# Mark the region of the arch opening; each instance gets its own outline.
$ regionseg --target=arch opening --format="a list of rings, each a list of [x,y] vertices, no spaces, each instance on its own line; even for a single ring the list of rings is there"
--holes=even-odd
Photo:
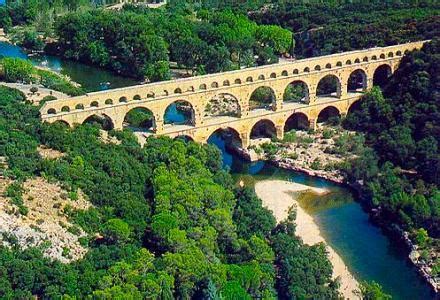
[[[251,95],[249,102],[249,110],[265,108],[264,109],[272,110],[276,101],[276,98],[275,93],[272,88],[265,86],[256,89]]]
[[[241,111],[240,105],[238,99],[234,96],[230,94],[226,93],[221,93],[212,98],[208,103],[205,108],[204,112],[204,116],[212,116],[210,117],[219,116],[223,116],[240,117]]]
[[[307,116],[303,113],[299,112],[295,113],[293,113],[286,121],[284,127],[284,132],[288,132],[294,130],[308,130],[310,127],[310,123]]]
[[[168,106],[165,111],[164,118],[164,124],[183,125],[188,125],[195,126],[195,111],[192,105],[188,101],[182,100],[177,100]]]
[[[360,69],[357,69],[350,74],[347,84],[347,91],[352,93],[365,91],[367,88],[367,77],[366,72]]]
[[[238,148],[243,148],[243,143],[239,133],[234,129],[230,127],[226,128],[220,128],[216,130],[211,134],[207,140],[208,144],[214,145],[219,148],[222,153],[223,165],[233,168],[233,165],[235,161],[233,154]]]
[[[325,124],[332,125],[336,125],[340,123],[341,116],[339,111],[336,107],[332,106],[329,106],[320,111],[320,112],[317,119],[317,123],[320,124],[324,123]]]
[[[114,126],[113,122],[110,117],[104,114],[95,114],[88,117],[84,120],[82,124],[88,124],[93,126],[97,126],[99,128],[103,130],[108,131],[113,130]]]
[[[153,132],[156,130],[154,115],[149,109],[142,107],[138,107],[132,109],[128,111],[124,118],[123,127],[131,129],[132,131]]]
[[[244,145],[242,145],[242,140],[239,133],[234,129],[230,127],[226,127],[228,128],[220,128],[216,130],[211,134],[207,140],[207,143],[217,145],[223,153],[225,149],[226,150],[234,148],[240,148]]]
[[[391,67],[387,64],[385,64],[380,66],[375,70],[373,78],[373,85],[376,85],[382,88],[387,84],[391,76],[392,72]]]
[[[265,119],[267,120],[261,120],[256,123],[252,128],[250,134],[250,139],[272,138],[276,137],[276,128],[273,122],[269,120]]]
[[[355,102],[351,104],[349,108],[347,113],[347,117],[348,117],[354,113],[362,110],[362,102],[358,100],[358,101]]]
[[[293,102],[300,103],[309,103],[309,90],[307,85],[304,81],[297,80],[292,82],[286,87],[283,97],[283,101],[289,103]]]
[[[179,135],[175,137],[174,140],[179,141],[181,141],[185,143],[194,142],[194,140],[191,136],[185,135]]]
[[[63,120],[57,120],[51,124],[55,124],[59,126],[66,127],[70,127],[69,123],[67,121]]]
[[[316,94],[318,98],[321,97],[329,97],[340,98],[341,96],[341,84],[339,78],[334,75],[325,75],[319,82],[317,86],[317,90]]]
[[[61,112],[70,112],[70,108],[68,106],[64,106],[61,108]]]
[[[84,109],[84,105],[82,104],[77,104],[75,107],[76,110],[83,110]]]

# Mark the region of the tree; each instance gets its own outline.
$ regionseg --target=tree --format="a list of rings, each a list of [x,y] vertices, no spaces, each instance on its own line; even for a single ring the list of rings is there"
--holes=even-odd
[[[34,93],[38,92],[38,87],[33,86],[33,87],[30,88],[30,92],[33,94],[36,94]]]
[[[107,240],[111,242],[122,243],[128,241],[130,237],[131,233],[131,229],[130,229],[128,224],[122,220],[118,219],[114,218],[116,219],[111,219],[106,222],[103,227],[103,233]]]
[[[279,54],[283,54],[289,52],[289,50],[295,46],[295,44],[292,33],[288,30],[282,28],[278,26],[270,25],[262,25],[257,28],[256,32],[256,36],[257,42],[261,44],[264,47],[269,47],[273,49],[275,53]]]
[[[359,287],[360,289],[360,293],[359,293],[362,298],[362,299],[369,300],[384,300],[391,299],[392,297],[384,292],[381,286],[377,283],[373,281],[371,283],[364,281],[365,282],[361,282]]]
[[[423,246],[424,248],[429,240],[429,237],[427,232],[425,229],[421,228],[419,228],[416,232],[416,238],[415,238],[418,245],[423,248]]]

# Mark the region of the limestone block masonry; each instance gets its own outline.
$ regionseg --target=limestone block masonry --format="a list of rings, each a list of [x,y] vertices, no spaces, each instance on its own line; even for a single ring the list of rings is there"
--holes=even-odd
[[[277,137],[282,138],[287,120],[294,114],[301,114],[306,117],[310,125],[314,127],[321,111],[329,107],[334,107],[343,115],[349,111],[350,106],[361,98],[364,91],[372,88],[376,70],[385,67],[392,73],[396,70],[404,54],[413,50],[420,49],[427,40],[405,44],[354,51],[258,67],[175,80],[140,85],[91,93],[82,96],[72,97],[46,102],[40,110],[42,120],[48,122],[62,121],[71,126],[82,123],[93,115],[104,116],[109,119],[115,129],[123,129],[124,118],[129,111],[135,108],[145,108],[151,111],[154,117],[154,135],[187,136],[197,142],[205,143],[212,133],[219,129],[232,129],[240,137],[243,147],[248,147],[252,130],[255,124],[264,120],[270,122],[276,130]],[[240,107],[239,117],[221,117],[205,116],[204,111],[210,100],[218,94],[228,94],[236,98]],[[192,125],[182,125],[164,124],[164,115],[167,107],[177,101],[186,101],[192,106]],[[250,109],[250,98],[253,92],[260,87],[267,87],[272,89],[276,99],[270,109]],[[283,103],[283,96],[288,85],[296,81],[304,83],[308,91],[307,103]],[[330,75],[337,79],[338,85],[336,93],[322,97],[317,95],[317,87],[322,78]],[[354,71],[363,74],[364,87],[363,91],[348,91],[348,80]]]

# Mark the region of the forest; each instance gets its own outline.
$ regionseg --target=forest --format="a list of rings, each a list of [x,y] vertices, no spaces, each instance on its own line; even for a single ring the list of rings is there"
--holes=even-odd
[[[338,281],[331,278],[332,270],[324,245],[306,246],[295,235],[294,210],[287,220],[277,225],[271,212],[264,208],[252,189],[236,187],[230,174],[222,168],[220,152],[215,147],[165,138],[149,138],[143,149],[130,131],[109,132],[119,143],[103,143],[97,126],[83,124],[72,129],[60,124],[41,124],[37,107],[32,106],[19,91],[0,86],[0,156],[5,157],[8,168],[1,170],[1,176],[15,181],[14,201],[22,215],[28,212],[20,201],[20,187],[28,178],[39,177],[59,183],[70,192],[83,191],[94,206],[87,211],[69,211],[69,218],[89,234],[84,242],[89,251],[83,259],[66,265],[44,257],[40,248],[0,247],[0,298],[13,299],[45,298],[152,299],[192,298],[197,299],[338,299]],[[57,41],[44,46],[49,53],[60,52],[64,57],[100,66],[128,76],[154,81],[170,79],[170,62],[194,75],[235,69],[277,62],[281,55],[292,53],[298,58],[435,37],[439,29],[439,8],[435,1],[405,1],[397,3],[338,1],[214,1],[171,1],[168,9],[153,11],[128,5],[120,12],[96,10],[88,1],[55,1],[28,0],[8,2],[8,7],[0,7],[0,22],[4,27],[30,26],[26,39],[31,48],[42,35],[59,37]],[[367,148],[357,159],[342,166],[350,183],[361,185],[366,207],[379,209],[383,219],[417,233],[417,242],[433,243],[439,239],[440,194],[438,190],[440,163],[439,85],[440,79],[439,42],[437,38],[421,50],[405,55],[400,67],[383,90],[376,88],[366,95],[361,106],[344,120],[345,127],[365,133]],[[19,62],[5,59],[3,63],[13,71],[4,73],[12,81],[21,76],[44,75]],[[67,154],[55,160],[43,158],[36,150],[40,144]],[[366,284],[363,289],[366,299],[385,299],[378,286]],[[83,92],[71,86],[71,94]]]
[[[369,206],[382,208],[382,219],[390,223],[400,224],[407,230],[426,230],[437,244],[440,236],[440,192],[438,188],[440,176],[440,154],[438,146],[440,142],[440,95],[439,91],[440,61],[440,39],[435,39],[431,42],[426,44],[421,51],[412,52],[404,57],[398,69],[383,89],[375,88],[365,96],[360,106],[350,114],[344,122],[347,127],[364,133],[368,147],[364,154],[346,167],[347,176],[351,182],[363,182]]]
[[[300,1],[296,0],[282,1],[171,1],[165,9],[150,9],[133,5],[125,5],[121,11],[94,9],[92,4],[85,0],[66,3],[61,1],[40,4],[38,0],[10,1],[9,7],[0,8],[0,22],[7,29],[14,25],[20,25],[19,29],[11,29],[11,35],[16,37],[18,43],[27,48],[44,50],[48,53],[102,67],[127,76],[150,81],[166,80],[172,78],[171,69],[181,69],[187,76],[218,72],[278,62],[281,55],[303,58],[377,46],[384,46],[418,40],[430,39],[438,35],[440,5],[435,1],[407,1],[383,3],[383,1]],[[48,36],[51,42],[42,42]]]
[[[183,298],[210,299],[231,299],[270,298],[317,298],[338,299],[338,283],[331,278],[332,268],[323,245],[306,246],[295,236],[294,213],[283,223],[276,226],[274,216],[262,206],[252,189],[235,188],[230,174],[222,168],[220,154],[216,148],[165,138],[150,138],[142,149],[131,132],[111,132],[122,142],[117,144],[101,142],[98,127],[84,125],[71,129],[62,124],[41,124],[37,108],[26,102],[23,94],[10,88],[0,87],[0,156],[6,157],[8,168],[3,170],[3,175],[14,180],[16,186],[35,176],[42,176],[48,180],[60,182],[68,191],[75,192],[81,188],[95,207],[85,211],[70,211],[69,217],[90,234],[85,243],[90,250],[83,259],[67,265],[45,258],[39,248],[26,249],[0,247],[0,297],[14,299],[30,298],[34,296],[45,298],[83,298],[89,295],[99,299],[121,298],[140,299],[148,298],[161,299]],[[40,143],[68,154],[56,160],[43,159],[36,150]],[[20,212],[26,214],[24,207]]]

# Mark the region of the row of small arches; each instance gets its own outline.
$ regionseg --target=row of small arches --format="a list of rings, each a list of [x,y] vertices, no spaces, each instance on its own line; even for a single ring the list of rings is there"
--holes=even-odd
[[[375,54],[369,58],[366,55],[363,59],[357,58],[353,61],[351,60],[347,60],[344,65],[348,65],[357,64],[363,62],[367,62],[370,60],[386,59],[386,57],[391,58],[395,56],[402,56],[402,51],[399,50],[394,53],[390,51],[387,55],[383,53],[378,58]],[[185,91],[180,88],[176,88],[173,92],[175,94],[182,94],[186,92],[195,92],[196,89],[192,86]],[[218,82],[212,82],[209,87],[213,89],[221,87]],[[156,98],[156,93],[150,91],[145,98]],[[232,86],[231,81],[227,80],[223,80],[222,86]],[[208,90],[208,85],[204,83],[199,86],[199,90]],[[238,78],[234,80],[233,84],[238,85],[243,83],[242,79]],[[250,83],[255,81],[252,76],[248,76],[245,81],[246,83]],[[289,76],[289,72],[287,70],[283,70],[280,75],[284,77]],[[270,80],[279,77],[274,71],[269,76]],[[107,99],[105,102],[106,105],[110,105],[115,104],[112,99]],[[128,101],[127,97],[122,97],[119,99],[119,103],[124,103]],[[266,76],[262,74],[257,77],[256,81],[257,80],[266,80]],[[316,65],[313,70],[315,71],[319,71],[323,69],[321,65]],[[164,90],[161,96],[169,96],[170,94],[169,90]],[[303,73],[308,73],[312,71],[308,66],[303,69]],[[300,74],[300,70],[296,69],[292,70],[292,75]],[[99,103],[97,101],[93,101],[91,104],[92,107],[98,107]],[[327,63],[324,67],[326,69],[330,69],[333,67],[331,63]],[[132,100],[142,100],[141,96],[135,95]],[[342,67],[344,63],[340,61],[336,63],[336,67]],[[65,107],[61,110],[64,112],[68,112],[70,108]],[[76,109],[84,109],[80,104]],[[406,49],[405,53],[409,52]]]
[[[360,88],[364,91],[366,88],[367,76],[364,70],[360,69],[357,69],[350,74],[349,81],[353,75],[360,79],[360,86],[355,89]],[[301,84],[305,91],[305,100],[308,100],[309,94],[310,92],[308,84],[306,82],[299,80],[293,80],[286,88],[294,84]],[[320,82],[325,78],[332,78],[336,84],[337,87],[335,91],[338,98],[340,97],[341,88],[341,84],[340,80],[337,76],[333,75],[328,75],[323,77]],[[375,71],[385,68],[385,73],[390,74],[392,69],[386,64],[385,64],[378,67]],[[84,110],[85,108],[84,104],[79,103],[73,108],[76,110]],[[98,101],[92,101],[89,106],[91,108],[100,106]],[[71,108],[67,106],[61,107],[61,112],[70,112]],[[122,97],[119,99],[119,103],[124,103],[128,102],[127,97]],[[105,105],[113,105],[114,103],[112,99],[108,99],[105,101]],[[57,112],[54,108],[50,108],[47,112],[49,114],[56,114]],[[137,94],[132,100],[139,100],[142,98]],[[347,92],[350,92],[350,85],[348,83]],[[274,98],[275,93],[273,89],[271,89],[271,94],[272,92]],[[263,88],[270,88],[268,85]],[[234,97],[238,102],[238,98],[234,96]],[[322,96],[317,94],[316,93],[317,97]],[[258,87],[254,92],[258,90]],[[376,71],[375,74],[376,77]]]
[[[402,56],[402,52],[400,50],[395,53],[389,52],[387,56],[384,54],[379,55],[379,59],[391,58],[395,56]],[[349,65],[361,63],[361,58],[358,58],[353,61],[348,59],[345,63],[345,65]],[[219,88],[220,84],[217,82],[212,82],[209,88]],[[199,90],[208,90],[208,85],[203,83],[199,86]],[[254,78],[252,76],[248,76],[244,82],[248,83],[254,82]],[[231,86],[231,80],[224,80],[222,86]],[[284,77],[289,76],[289,72],[287,70],[283,70],[280,75]],[[181,88],[177,88],[174,90],[174,94],[182,94],[183,92]],[[237,78],[233,83],[237,85],[243,83],[242,79]],[[270,80],[278,77],[276,73],[272,72],[269,76]],[[257,77],[257,80],[266,80],[266,76],[262,74]],[[292,72],[292,75],[300,74],[300,70],[295,68]],[[314,68],[315,71],[319,71],[322,70],[321,65],[316,65]],[[303,73],[308,73],[312,70],[308,67],[303,68]],[[325,69],[332,69],[332,63],[328,63],[325,65]],[[340,61],[336,63],[336,67],[342,67],[343,63]],[[186,92],[194,92],[196,88],[190,87]],[[370,60],[367,56],[362,59],[362,62],[367,62]],[[371,58],[371,60],[378,60],[378,56],[374,55]],[[164,91],[164,95],[167,96],[169,95],[169,91]],[[155,97],[155,93],[150,93],[151,97]]]
[[[379,58],[375,55],[371,56],[371,60],[385,59],[386,57],[391,58],[395,56],[402,56],[402,52],[400,50],[395,52],[390,52],[386,55],[382,53]],[[348,59],[345,63],[345,65],[349,65],[361,63],[361,59],[359,57],[353,61]],[[220,84],[217,82],[212,82],[209,88],[219,88]],[[204,83],[199,86],[199,90],[208,90],[208,85]],[[250,83],[255,81],[252,76],[248,76],[245,81],[246,83]],[[232,85],[230,80],[224,80],[222,86],[230,86]],[[287,70],[283,70],[280,75],[284,77],[289,76],[289,72]],[[279,77],[274,71],[269,76],[270,80]],[[174,90],[174,94],[182,94],[183,92],[181,88],[177,88]],[[243,80],[238,78],[234,80],[233,84],[242,84]],[[266,76],[262,74],[257,77],[257,80],[266,80]],[[295,68],[292,72],[292,75],[300,74],[300,70]],[[322,70],[321,64],[314,67],[314,71],[318,71]],[[325,69],[330,69],[334,66],[330,63],[325,64]],[[308,73],[312,70],[308,67],[303,68],[303,73]],[[196,89],[192,85],[186,92],[194,92]],[[336,67],[342,67],[344,63],[340,61],[336,63]],[[366,62],[371,61],[367,56],[362,59],[362,62]],[[164,95],[167,96],[169,95],[169,91],[164,91]],[[151,97],[155,97],[155,93],[150,93]],[[409,51],[407,50],[405,53]]]

